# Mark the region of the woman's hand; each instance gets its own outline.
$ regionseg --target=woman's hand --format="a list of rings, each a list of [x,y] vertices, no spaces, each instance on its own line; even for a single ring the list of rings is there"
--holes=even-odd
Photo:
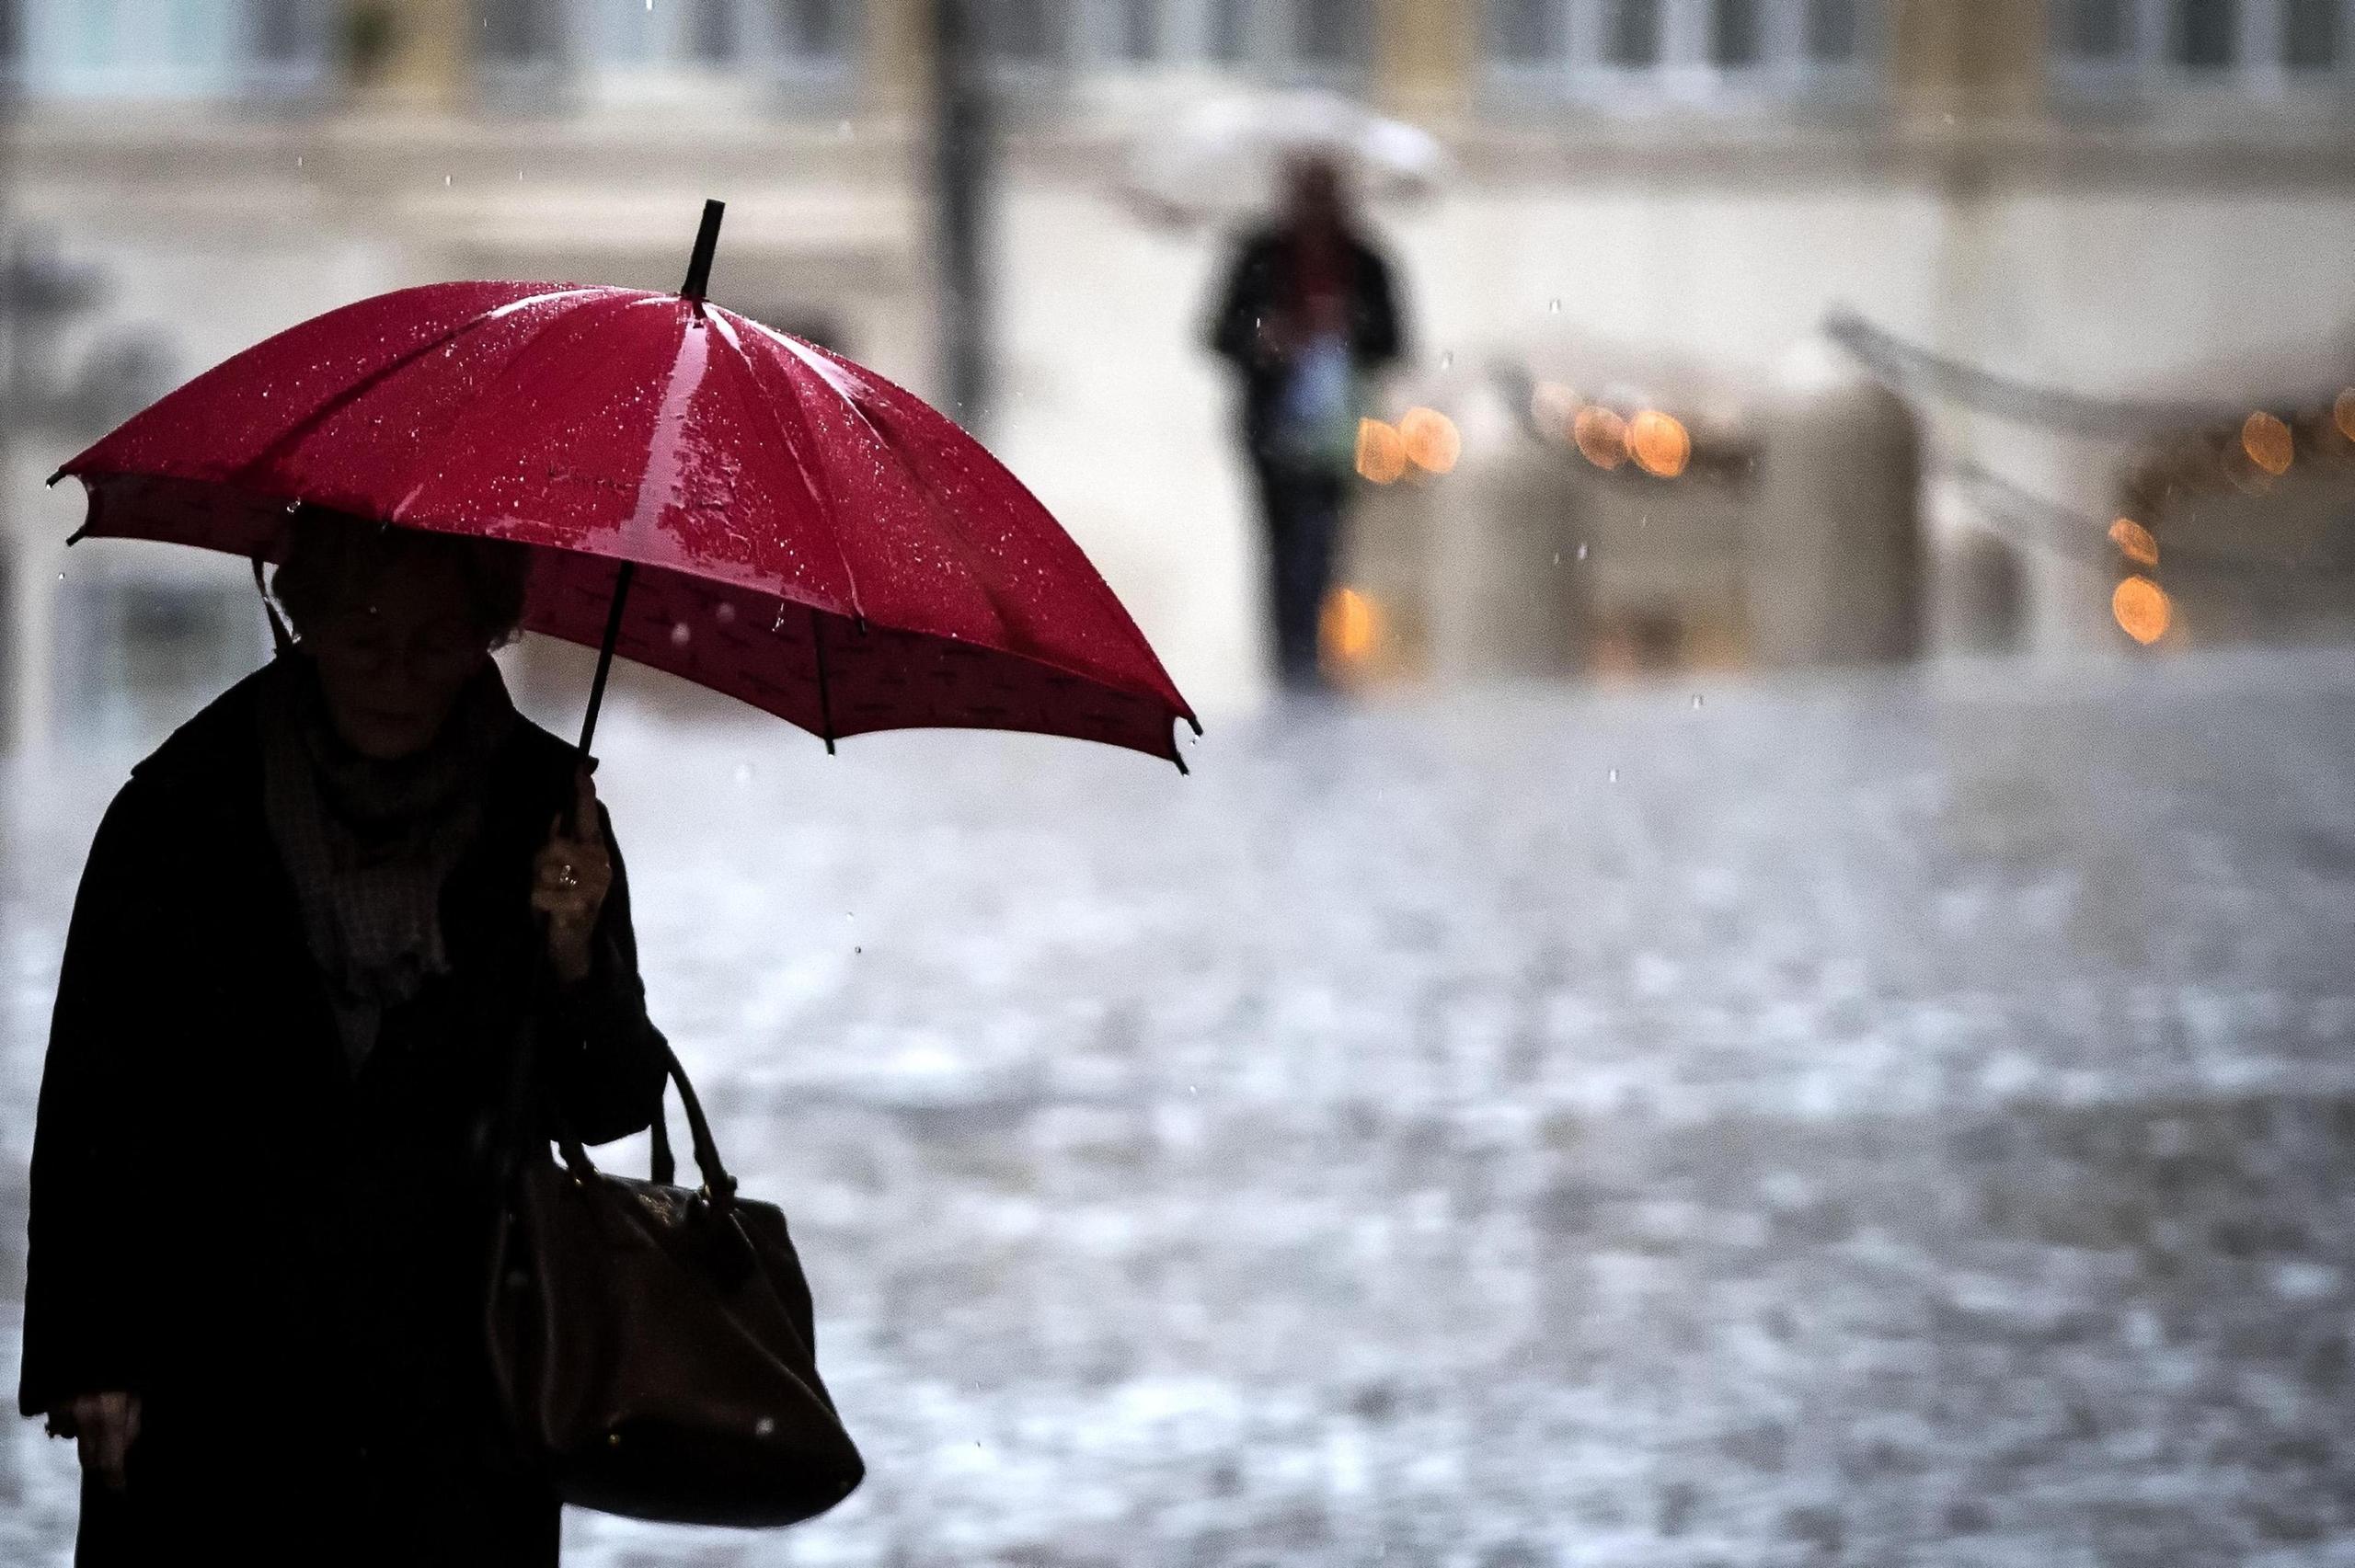
[[[61,1409],[52,1413],[50,1429],[57,1435],[76,1438],[80,1463],[85,1471],[97,1474],[109,1489],[120,1492],[125,1488],[125,1469],[128,1452],[141,1433],[142,1403],[137,1395],[121,1391],[77,1395]]]
[[[591,937],[611,885],[612,867],[600,828],[596,796],[588,769],[584,765],[576,775],[575,836],[566,835],[561,814],[552,821],[549,839],[536,858],[531,908],[546,916],[547,953],[557,978],[568,984],[585,979],[591,966]]]

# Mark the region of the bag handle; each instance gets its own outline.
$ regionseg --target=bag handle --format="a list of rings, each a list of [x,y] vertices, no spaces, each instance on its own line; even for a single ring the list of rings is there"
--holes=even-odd
[[[724,1213],[733,1206],[738,1183],[724,1168],[701,1103],[675,1052],[666,1044],[663,1050],[668,1082],[675,1083],[689,1126],[695,1162],[703,1178],[701,1193],[716,1212]],[[650,1174],[657,1185],[673,1185],[676,1170],[664,1127],[662,1106],[659,1101],[651,1130],[655,1143]],[[557,1117],[556,1138],[566,1164],[575,1176],[587,1180],[597,1170],[569,1125]]]

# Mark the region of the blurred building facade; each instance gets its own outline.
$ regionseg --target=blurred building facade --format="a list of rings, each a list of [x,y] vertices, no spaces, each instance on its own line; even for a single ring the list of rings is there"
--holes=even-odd
[[[2156,415],[2229,385],[2251,408],[2329,396],[2352,307],[2340,280],[2355,237],[2355,4],[2313,0],[979,0],[1001,128],[988,228],[996,394],[987,434],[1088,549],[1198,701],[1214,708],[1258,686],[1255,542],[1221,373],[1198,347],[1220,236],[1166,225],[1122,194],[1122,156],[1182,103],[1247,82],[1344,90],[1443,134],[1458,173],[1435,198],[1373,212],[1405,276],[1417,354],[1390,397],[1444,408],[1465,433],[1461,464],[1373,494],[1350,570],[1364,611],[1347,652],[1369,670],[1463,677],[1659,663],[1804,662],[1927,647],[2074,655],[2124,645],[2110,602],[2123,564],[2102,532],[2183,418]],[[944,340],[926,154],[933,7],[917,0],[14,0],[0,15],[11,99],[6,456],[10,727],[21,739],[86,723],[154,722],[116,694],[153,690],[167,707],[258,654],[251,586],[235,567],[126,544],[63,554],[77,503],[38,484],[111,417],[257,337],[364,292],[450,276],[534,276],[673,287],[704,196],[730,201],[717,295],[936,395]],[[1577,440],[1577,410],[1657,406],[1692,432],[1693,461],[1667,478]],[[2290,474],[2254,475],[2233,495],[2262,511],[2280,484],[2337,529],[2346,430],[2323,418]],[[1872,364],[1821,331],[1843,310],[1919,353]],[[2054,418],[2039,388],[2118,402],[2116,420]],[[2202,604],[2184,588],[2174,637],[2200,635]],[[2264,631],[2243,595],[2212,625]],[[2297,614],[2334,618],[2346,596],[2320,591]]]

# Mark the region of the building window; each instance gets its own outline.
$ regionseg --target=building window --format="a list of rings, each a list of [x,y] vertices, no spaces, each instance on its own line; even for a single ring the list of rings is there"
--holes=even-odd
[[[1063,7],[1053,0],[992,0],[983,12],[983,35],[988,52],[998,59],[1023,65],[1044,65],[1062,58]]]
[[[2131,0],[2062,0],[2055,13],[2056,42],[2061,54],[2070,59],[2088,63],[2107,63],[2123,60],[2131,53],[2134,40]]]
[[[1652,103],[1752,108],[1773,101],[1832,104],[1869,95],[1876,81],[1868,67],[1885,35],[1886,0],[1488,0],[1486,45],[1499,89],[1515,97],[1546,90],[1632,109]]]
[[[839,60],[849,53],[850,23],[848,0],[774,0],[776,33],[780,48],[786,54],[799,60]]]
[[[693,57],[706,65],[719,66],[735,63],[742,45],[735,0],[695,0],[690,16]]]
[[[118,0],[0,0],[0,74],[36,98],[205,98],[303,90],[318,84],[324,74],[329,17],[328,0],[148,0],[144,5]]]
[[[2294,71],[2329,70],[2338,64],[2339,0],[2282,0],[2281,43],[2283,63]]]
[[[562,53],[562,23],[556,0],[492,0],[482,8],[481,45],[485,57],[499,66],[524,66],[555,63]]]
[[[1661,55],[1661,0],[1610,0],[1606,13],[1603,56],[1611,65],[1623,69],[1645,69],[1659,64]]]
[[[1860,53],[1860,22],[1858,0],[1808,0],[1806,18],[1806,52],[1810,60],[1826,64],[1843,64],[1855,61]]]
[[[2169,54],[2175,63],[2194,70],[2230,69],[2237,61],[2239,9],[2236,0],[2174,0],[2169,40]]]
[[[1373,0],[1162,0],[1161,56],[1189,58],[1276,76],[1305,76],[1327,79],[1361,71],[1372,57]]]
[[[1716,0],[1712,9],[1709,51],[1710,63],[1721,69],[1747,68],[1758,64],[1763,53],[1761,0]]]
[[[1488,9],[1488,46],[1492,58],[1514,66],[1539,65],[1554,61],[1563,54],[1562,15],[1555,0],[1492,0]]]
[[[1250,56],[1249,8],[1247,0],[1212,0],[1210,31],[1209,51],[1212,60],[1224,63],[1241,63]]]
[[[1161,23],[1158,0],[1121,0],[1117,53],[1120,58],[1132,63],[1148,63],[1157,58],[1162,52]]]
[[[2355,7],[2355,0],[2056,0],[2051,38],[2058,83],[2091,101],[2188,89],[2200,96],[2227,93],[2236,99],[2285,101],[2308,96],[2317,85],[2335,88],[2345,82],[2349,64],[2344,41]]]
[[[1294,63],[1315,68],[1344,68],[1361,63],[1368,52],[1370,27],[1364,0],[1293,0],[1292,52]]]
[[[303,0],[251,0],[248,8],[248,34],[250,53],[256,61],[269,64],[289,63],[301,59],[307,51]]]

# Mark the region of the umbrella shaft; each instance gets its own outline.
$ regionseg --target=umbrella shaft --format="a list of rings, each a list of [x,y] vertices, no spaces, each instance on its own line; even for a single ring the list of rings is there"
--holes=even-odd
[[[625,561],[619,566],[578,749],[581,760],[588,761],[615,654],[626,603],[635,573],[635,562]]]

